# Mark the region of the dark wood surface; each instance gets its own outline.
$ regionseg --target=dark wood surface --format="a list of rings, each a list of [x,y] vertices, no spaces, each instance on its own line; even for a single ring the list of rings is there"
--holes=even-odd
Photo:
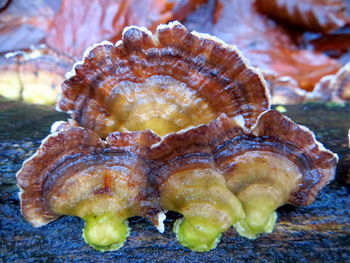
[[[311,128],[316,134],[318,139],[327,147],[339,154],[340,159],[336,179],[323,189],[313,204],[308,207],[300,207],[284,206],[278,210],[279,218],[273,234],[259,236],[255,241],[238,236],[232,228],[223,234],[220,244],[215,250],[204,253],[193,252],[180,246],[171,230],[174,219],[180,217],[174,213],[170,213],[166,223],[166,231],[161,235],[149,222],[141,218],[132,218],[128,220],[132,231],[124,247],[117,251],[103,253],[95,251],[85,244],[81,235],[83,224],[82,220],[72,217],[63,217],[41,228],[34,228],[22,218],[20,212],[18,194],[15,177],[16,172],[20,169],[22,162],[32,154],[47,135],[52,122],[66,119],[65,114],[59,113],[48,107],[32,106],[0,99],[0,259],[4,262],[143,262],[305,262],[350,262],[350,203],[349,186],[345,182],[345,177],[350,167],[350,151],[347,140],[347,132],[350,125],[350,105],[341,106],[332,104],[309,104],[286,106],[287,111],[285,114],[294,120]]]

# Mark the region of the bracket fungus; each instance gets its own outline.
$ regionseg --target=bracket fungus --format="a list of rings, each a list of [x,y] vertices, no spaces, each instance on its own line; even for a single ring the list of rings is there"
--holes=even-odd
[[[321,144],[317,142],[312,132],[306,128],[295,123],[275,110],[270,110],[261,114],[255,125],[250,130],[243,126],[239,121],[222,116],[208,124],[195,127],[186,131],[168,135],[160,142],[152,147],[151,159],[163,160],[163,164],[153,175],[158,180],[161,208],[168,210],[173,210],[184,214],[184,219],[180,225],[176,224],[175,230],[179,240],[183,245],[195,250],[208,249],[215,243],[205,239],[210,235],[217,237],[233,223],[240,235],[250,238],[256,238],[258,234],[272,232],[277,216],[275,210],[279,207],[288,203],[297,206],[307,205],[313,202],[318,191],[334,177],[337,160],[337,156],[324,148]],[[219,183],[225,178],[225,185]],[[233,195],[227,193],[228,188]]]
[[[62,215],[71,215],[81,217],[85,222],[85,227],[83,233],[84,240],[94,248],[103,251],[117,249],[122,245],[129,234],[129,230],[126,219],[132,216],[139,215],[147,217],[157,224],[156,208],[151,205],[155,202],[147,200],[146,193],[151,192],[146,175],[149,171],[147,163],[135,153],[141,153],[144,146],[153,141],[153,136],[148,131],[131,134],[113,134],[103,142],[94,132],[78,127],[72,127],[68,124],[55,125],[58,131],[48,136],[34,155],[24,163],[23,167],[17,175],[17,182],[21,190],[20,194],[22,213],[27,220],[37,227],[47,224]]]
[[[312,132],[305,127],[298,125],[278,112],[270,110],[260,115],[256,123],[248,134],[232,137],[232,134],[225,143],[216,150],[216,161],[218,166],[224,173],[228,187],[238,198],[242,203],[246,218],[236,224],[237,231],[243,236],[254,238],[259,234],[264,232],[268,233],[272,231],[276,218],[275,209],[287,203],[298,206],[307,205],[314,201],[318,191],[334,177],[337,160],[337,156],[317,142]]]
[[[212,125],[214,133],[210,130],[208,125],[204,125],[193,128],[168,135],[160,142],[152,146],[149,154],[149,158],[157,162],[158,164],[151,174],[152,180],[157,187],[159,195],[160,205],[163,210],[168,210],[175,211],[183,215],[183,218],[177,220],[174,224],[174,232],[176,233],[178,241],[184,246],[196,251],[207,251],[215,248],[220,239],[221,234],[229,228],[235,223],[244,218],[244,212],[240,202],[234,194],[228,188],[223,174],[217,169],[214,156],[211,153],[211,146],[210,141],[223,134],[216,134],[215,124],[220,123],[220,120],[214,120]]]
[[[260,113],[269,108],[269,95],[264,85],[261,75],[247,63],[238,50],[209,35],[194,32],[190,33],[179,22],[174,22],[167,25],[162,25],[157,28],[156,34],[152,35],[150,31],[139,27],[127,27],[124,31],[122,40],[115,45],[104,42],[86,51],[83,61],[75,66],[62,86],[62,95],[58,103],[58,109],[70,113],[73,119],[77,124],[95,131],[99,136],[104,137],[109,133],[115,131],[128,131],[143,130],[149,128],[161,136],[193,126],[209,122],[224,113],[231,117],[242,115],[248,127],[252,126]]]
[[[276,209],[287,203],[294,205],[307,205],[313,202],[318,191],[333,178],[338,157],[323,147],[310,130],[293,122],[276,111],[270,110],[269,93],[259,73],[248,65],[237,49],[211,36],[187,31],[179,22],[159,26],[155,35],[142,28],[132,26],[125,29],[122,40],[116,44],[102,43],[87,51],[84,60],[76,65],[63,85],[63,92],[57,106],[60,110],[70,113],[73,119],[68,123],[59,123],[53,126],[53,132],[42,144],[39,149],[23,166],[17,175],[22,211],[25,218],[35,226],[41,226],[63,215],[73,215],[83,218],[86,224],[83,233],[85,241],[96,249],[103,251],[117,249],[122,245],[128,235],[127,218],[136,215],[148,218],[160,231],[164,230],[163,221],[167,210],[176,211],[184,216],[173,225],[180,244],[196,251],[207,251],[216,247],[222,233],[233,225],[242,236],[255,239],[259,234],[271,232],[276,221]]]

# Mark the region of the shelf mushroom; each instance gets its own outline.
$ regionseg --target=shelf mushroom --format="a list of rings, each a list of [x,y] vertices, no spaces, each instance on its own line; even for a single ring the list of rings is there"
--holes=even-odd
[[[206,125],[202,125],[164,137],[162,141],[152,146],[149,158],[161,162],[156,171],[152,172],[160,197],[160,205],[163,209],[176,211],[184,215],[184,218],[175,223],[174,229],[181,244],[194,250],[201,251],[206,251],[214,248],[219,240],[220,234],[234,224],[236,229],[240,235],[250,238],[256,238],[259,234],[272,232],[277,219],[276,208],[288,203],[297,206],[305,206],[313,202],[318,191],[334,177],[337,160],[337,156],[317,142],[312,132],[308,129],[295,123],[276,111],[270,110],[261,114],[257,122],[251,129],[247,129],[239,119],[232,119],[223,114],[213,121]],[[228,188],[234,195],[228,194]]]
[[[22,213],[27,221],[36,227],[44,225],[63,215],[77,216],[85,220],[85,227],[83,231],[84,240],[91,246],[100,251],[113,250],[119,248],[124,242],[129,234],[129,230],[126,218],[137,215],[150,218],[157,226],[158,222],[156,211],[159,210],[147,196],[151,193],[146,175],[149,171],[148,165],[135,153],[140,153],[147,144],[153,143],[154,136],[148,131],[128,134],[113,134],[104,142],[94,133],[81,127],[72,127],[66,123],[57,125],[57,131],[46,138],[36,153],[24,163],[23,168],[17,173],[17,182],[21,190],[20,195]]]
[[[153,183],[157,186],[161,208],[166,211],[174,211],[183,215],[183,218],[178,219],[174,224],[173,230],[176,234],[178,241],[184,246],[195,251],[208,251],[215,248],[220,240],[221,234],[237,222],[244,219],[244,213],[240,202],[227,186],[223,174],[216,167],[214,157],[211,153],[211,147],[209,142],[216,134],[209,131],[207,125],[195,127],[183,132],[174,133],[167,136],[160,142],[152,146],[149,154],[149,158],[158,164],[151,174]],[[212,126],[213,126],[221,121],[214,120]]]
[[[318,191],[334,178],[338,156],[325,149],[322,144],[316,141],[314,134],[307,128],[299,125],[276,111],[270,110],[261,114],[249,133],[241,136],[228,137],[219,144],[214,152],[218,168],[224,173],[228,187],[238,198],[242,203],[245,214],[245,218],[234,225],[240,235],[250,238],[256,238],[259,233],[271,233],[277,217],[275,210],[279,207],[287,203],[297,206],[308,205],[313,202]]]
[[[260,74],[250,66],[235,47],[228,45],[216,38],[209,35],[194,32],[190,33],[178,22],[173,22],[166,25],[160,25],[154,35],[144,28],[134,26],[125,28],[122,40],[115,44],[103,42],[88,49],[85,53],[83,61],[76,64],[68,75],[69,79],[63,83],[61,97],[57,105],[58,110],[69,113],[76,124],[92,130],[102,137],[106,137],[108,133],[116,131],[133,131],[150,129],[161,136],[193,126],[207,123],[224,113],[231,117],[239,115],[243,116],[247,126],[252,126],[260,113],[269,108],[270,104],[268,91]]]

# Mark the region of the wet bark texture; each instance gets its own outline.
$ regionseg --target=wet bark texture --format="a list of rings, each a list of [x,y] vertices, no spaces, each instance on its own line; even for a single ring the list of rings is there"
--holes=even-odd
[[[254,241],[239,236],[232,228],[223,234],[221,241],[217,248],[211,252],[201,253],[193,252],[180,246],[171,230],[174,220],[180,216],[171,212],[165,223],[166,229],[164,234],[160,234],[147,220],[135,217],[128,220],[132,231],[124,247],[117,251],[103,253],[95,251],[85,244],[81,235],[83,224],[82,220],[72,217],[63,217],[41,228],[34,228],[22,218],[20,212],[18,194],[15,177],[16,172],[20,169],[22,162],[32,154],[47,135],[52,122],[66,119],[65,114],[59,113],[48,107],[30,106],[25,104],[0,100],[0,259],[4,262],[109,262],[258,262],[350,262],[350,188],[346,183],[346,175],[350,167],[350,148],[348,148],[347,133],[350,126],[350,105],[341,106],[332,104],[304,104],[288,106],[285,114],[300,124],[304,124],[316,133],[318,139],[330,149],[339,154],[340,159],[336,179],[322,190],[313,204],[308,207],[300,207],[284,206],[278,210],[279,217],[274,233],[267,235],[263,235]]]

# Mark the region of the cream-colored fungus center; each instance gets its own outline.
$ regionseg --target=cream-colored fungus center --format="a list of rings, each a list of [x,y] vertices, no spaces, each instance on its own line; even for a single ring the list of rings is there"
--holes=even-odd
[[[224,177],[213,168],[207,168],[205,169],[196,169],[183,171],[172,174],[166,182],[161,186],[161,204],[163,208],[181,213],[185,217],[174,224],[174,230],[180,243],[184,246],[196,251],[207,251],[217,246],[221,233],[228,229],[236,221],[243,218],[244,214],[240,203],[236,197],[230,192],[225,183]]]
[[[297,186],[302,176],[301,172],[297,166],[287,158],[279,154],[265,151],[250,151],[232,159],[226,161],[228,162],[236,164],[231,173],[226,175],[228,186],[235,194],[239,194],[244,189],[252,184],[264,184],[272,186],[278,189],[281,194],[282,202],[286,202],[291,193]]]
[[[112,108],[112,116],[107,120],[107,131],[135,131],[148,129],[152,130],[161,136],[189,127],[209,122],[217,117],[217,115],[208,103],[200,96],[198,92],[191,89],[184,83],[180,82],[169,76],[153,76],[140,83],[136,83],[128,81],[124,81],[118,84],[117,93],[113,95],[110,104]]]
[[[65,181],[61,188],[50,197],[50,206],[53,211],[58,214],[74,215],[83,218],[90,215],[100,215],[106,213],[118,213],[119,216],[127,218],[132,211],[133,207],[132,206],[137,194],[137,188],[131,187],[128,184],[129,170],[123,167],[114,168],[114,169],[102,166],[95,166],[77,173],[73,175]]]
[[[238,197],[242,204],[245,214],[245,218],[237,222],[235,226],[240,235],[250,238],[255,238],[262,233],[271,233],[275,224],[277,216],[275,210],[282,205],[288,202],[288,198],[297,187],[302,175],[298,167],[287,158],[279,154],[263,151],[251,151],[227,161],[231,163],[237,163],[230,173],[225,175],[229,189]]]
[[[103,251],[115,250],[121,247],[129,235],[129,230],[127,222],[127,218],[137,214],[136,205],[136,198],[138,194],[138,187],[132,187],[129,180],[131,171],[124,167],[106,167],[101,165],[89,168],[72,175],[71,177],[64,181],[62,186],[50,197],[50,204],[53,211],[59,214],[72,215],[80,217],[85,221],[85,226],[83,230],[83,237],[86,243],[98,250]]]

